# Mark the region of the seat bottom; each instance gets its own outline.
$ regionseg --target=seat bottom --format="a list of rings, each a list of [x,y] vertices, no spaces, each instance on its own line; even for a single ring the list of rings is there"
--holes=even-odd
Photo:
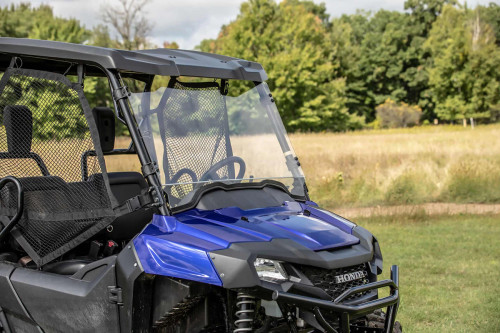
[[[63,275],[73,275],[82,268],[87,265],[91,263],[92,261],[88,259],[70,259],[72,260],[67,260],[55,262],[48,264],[43,267],[43,271]]]

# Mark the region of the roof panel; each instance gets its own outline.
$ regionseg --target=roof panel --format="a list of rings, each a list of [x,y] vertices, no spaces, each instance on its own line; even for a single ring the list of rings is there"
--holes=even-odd
[[[161,49],[134,51],[119,50],[78,44],[28,39],[0,37],[0,53],[11,55],[48,58],[74,62],[93,63],[107,69],[115,69],[127,72],[143,73],[153,75],[178,76],[191,76],[258,81],[264,81],[268,78],[261,65],[255,62],[219,55],[194,51],[167,49]]]

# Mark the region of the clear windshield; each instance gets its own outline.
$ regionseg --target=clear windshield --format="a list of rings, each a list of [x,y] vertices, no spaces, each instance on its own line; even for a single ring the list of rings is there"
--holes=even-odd
[[[137,122],[150,154],[158,162],[162,175],[162,181],[172,207],[188,204],[202,187],[217,182],[228,184],[237,184],[260,183],[267,180],[277,181],[284,185],[293,195],[304,196],[304,179],[302,171],[298,164],[275,105],[270,95],[267,85],[263,83],[236,97],[229,97],[222,93],[219,84],[215,82],[195,83],[182,83],[171,79],[167,87],[161,87],[151,92],[134,93],[130,98]]]

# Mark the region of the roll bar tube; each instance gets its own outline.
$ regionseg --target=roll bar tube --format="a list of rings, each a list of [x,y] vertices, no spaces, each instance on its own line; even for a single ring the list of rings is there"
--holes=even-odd
[[[12,176],[8,176],[0,179],[0,191],[7,183],[13,183],[17,190],[17,211],[16,213],[9,222],[0,232],[0,242],[5,238],[19,221],[23,213],[24,205],[24,192],[21,184],[18,179]]]
[[[111,87],[117,115],[119,117],[119,109],[128,128],[142,167],[142,172],[152,188],[152,193],[154,200],[158,206],[159,210],[162,215],[171,215],[170,209],[163,192],[158,172],[159,170],[156,161],[152,160],[146,148],[146,146],[134,120],[128,101],[129,94],[127,89],[121,82],[121,78],[119,73],[114,73],[107,69],[105,69]]]

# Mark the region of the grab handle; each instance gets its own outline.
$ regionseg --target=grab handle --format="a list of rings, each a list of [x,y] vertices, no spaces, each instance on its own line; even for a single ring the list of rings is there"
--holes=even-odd
[[[24,203],[24,193],[21,184],[18,179],[12,176],[8,176],[0,179],[0,190],[9,182],[14,184],[17,190],[17,211],[16,213],[9,222],[0,232],[0,242],[5,238],[12,229],[19,221],[23,213]]]

